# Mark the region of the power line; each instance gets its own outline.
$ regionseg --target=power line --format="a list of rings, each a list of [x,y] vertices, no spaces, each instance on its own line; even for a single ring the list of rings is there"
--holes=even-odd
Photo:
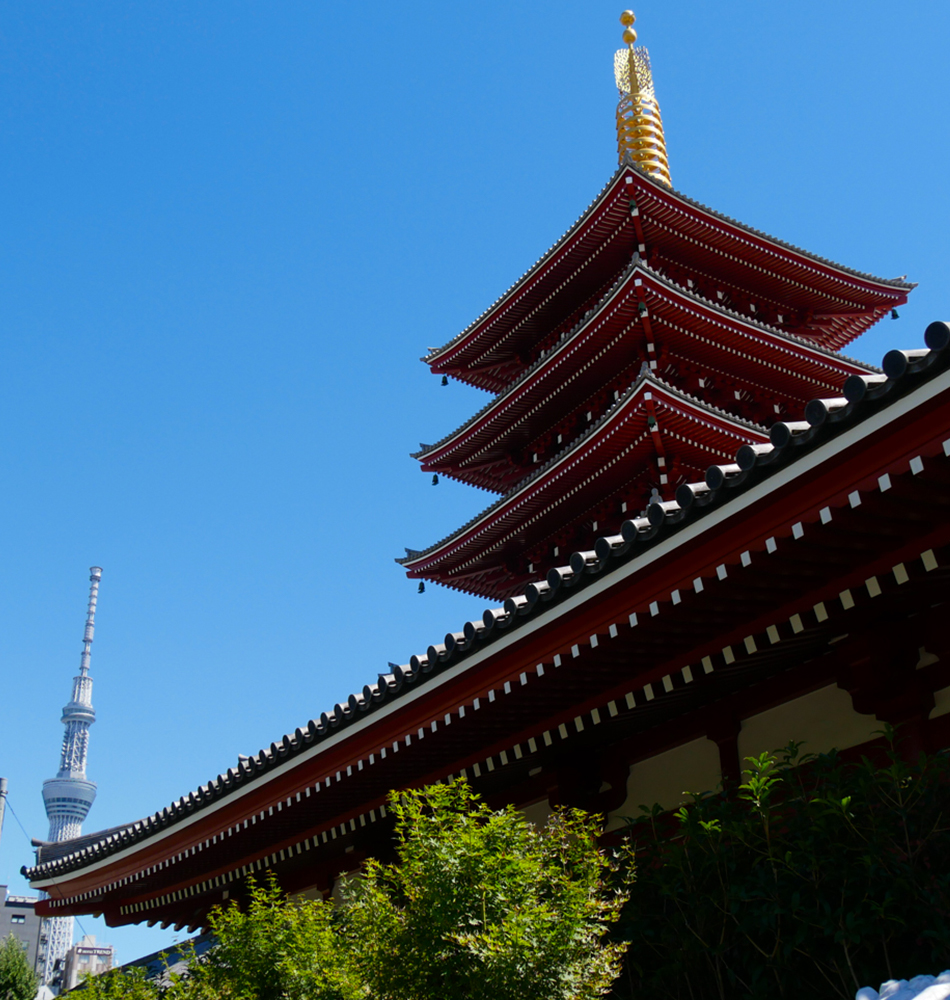
[[[32,840],[26,830],[13,807],[8,794],[7,801],[7,808],[12,814],[28,843],[32,847]],[[75,915],[75,919],[84,937],[88,935],[79,917]],[[50,881],[52,881],[54,885],[57,884],[55,878],[50,877]]]
[[[24,836],[32,847],[32,841],[19,818],[8,796],[7,801],[7,807],[14,817]]]

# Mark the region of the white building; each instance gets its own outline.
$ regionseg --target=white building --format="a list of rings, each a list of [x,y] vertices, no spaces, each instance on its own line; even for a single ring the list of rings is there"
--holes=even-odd
[[[95,935],[85,935],[80,942],[68,950],[65,960],[61,990],[64,994],[76,986],[88,975],[98,975],[113,968],[115,955],[113,946],[107,944],[97,945]]]

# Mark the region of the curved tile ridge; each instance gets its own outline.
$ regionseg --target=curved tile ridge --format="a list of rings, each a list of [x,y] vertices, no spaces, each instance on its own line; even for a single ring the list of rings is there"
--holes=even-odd
[[[870,372],[881,372],[872,365],[826,347],[803,336],[772,325],[756,318],[732,309],[722,303],[704,296],[694,289],[685,288],[658,270],[653,268],[645,261],[640,261],[641,269],[669,288],[701,303],[713,311],[734,319],[742,324],[774,335],[780,338],[808,348],[823,356],[840,360],[865,369]]]
[[[579,321],[571,328],[562,332],[556,343],[546,350],[519,375],[517,379],[490,400],[461,425],[433,444],[421,446],[420,451],[410,454],[410,458],[419,459],[428,453],[439,448],[477,421],[501,401],[515,393],[546,361],[554,353],[563,345],[570,341],[595,319],[609,304],[619,289],[635,271],[640,260],[639,253],[635,252],[630,262],[623,270],[596,304],[586,311]]]
[[[887,352],[883,360],[881,374],[851,376],[845,384],[843,397],[811,400],[806,406],[804,421],[773,424],[770,443],[741,446],[731,464],[710,466],[703,483],[685,484],[678,489],[676,501],[651,505],[647,517],[625,521],[618,535],[597,537],[592,550],[573,553],[567,565],[550,570],[545,579],[528,584],[523,595],[507,599],[502,607],[486,609],[481,621],[470,621],[403,665],[389,664],[390,671],[320,716],[250,757],[151,816],[129,824],[54,845],[38,844],[38,864],[20,869],[29,880],[61,876],[143,840],[206,807],[250,781],[293,760],[296,755],[350,724],[505,634],[511,628],[612,568],[624,565],[657,540],[668,537],[716,504],[726,502],[808,453],[818,445],[891,404],[950,367],[950,322],[933,322],[925,329],[925,349]],[[64,854],[43,861],[42,854],[54,846]]]
[[[652,383],[664,391],[738,426],[745,427],[758,433],[765,433],[765,428],[759,424],[733,414],[728,411],[702,400],[686,391],[667,382],[650,371],[641,379]]]
[[[712,208],[688,196],[676,189],[667,188],[635,164],[631,162],[630,167],[642,178],[653,186],[660,195],[672,195],[690,206],[703,212],[720,221],[731,225],[768,242],[851,276],[907,291],[917,287],[916,283],[906,281],[904,277],[887,279],[854,269],[809,251],[757,229]]]
[[[441,347],[429,351],[420,360],[428,364],[435,358],[449,350],[463,340],[488,316],[529,278],[541,265],[555,254],[581,227],[599,205],[624,173],[625,165],[621,164],[601,190],[569,229],[510,286],[473,321],[462,331]]]
[[[652,267],[635,252],[630,262],[596,304],[590,308],[572,328],[563,332],[556,342],[527,367],[511,385],[496,395],[462,424],[433,444],[420,445],[420,451],[410,453],[410,457],[417,460],[440,448],[473,425],[501,401],[515,395],[537,370],[544,365],[550,356],[577,336],[598,317],[611,302],[619,290],[637,270],[641,271],[673,291],[694,300],[717,314],[726,316],[748,327],[765,332],[792,343],[803,346],[822,356],[843,361],[871,372],[880,372],[874,366],[823,346],[809,339],[730,308],[678,283],[657,269]]]
[[[639,390],[644,383],[650,384],[720,418],[738,426],[747,428],[759,434],[767,433],[763,426],[747,420],[706,402],[666,382],[651,372],[640,374],[627,390],[594,421],[560,450],[521,480],[511,489],[449,535],[422,550],[408,549],[413,555],[395,559],[398,565],[402,565],[432,553],[464,533],[520,492],[579,447],[585,441],[592,436],[624,406]]]

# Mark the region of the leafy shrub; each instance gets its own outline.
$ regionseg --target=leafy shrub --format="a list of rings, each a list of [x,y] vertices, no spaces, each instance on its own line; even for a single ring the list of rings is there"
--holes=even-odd
[[[484,805],[463,781],[393,797],[391,807],[397,818],[397,863],[390,865],[368,860],[360,877],[348,886],[344,924],[359,958],[363,974],[375,1000],[443,1000],[450,997],[483,1000],[582,1000],[605,994],[618,973],[625,945],[603,942],[604,933],[618,916],[626,896],[625,878],[612,884],[613,861],[596,843],[601,830],[596,819],[576,810],[557,811],[545,828],[534,828],[513,806],[496,812]]]
[[[248,905],[243,909],[235,903],[213,909],[208,921],[218,943],[199,958],[189,956],[182,971],[168,970],[159,980],[147,978],[143,968],[121,969],[85,980],[84,1000],[275,1000],[358,1000],[367,996],[348,950],[341,946],[335,929],[332,903],[299,898],[286,899],[272,875],[263,885],[250,880]]]
[[[800,756],[799,745],[751,759],[737,792],[697,795],[674,815],[672,829],[666,828],[659,807],[633,824],[630,837],[638,855],[638,878],[617,930],[632,946],[616,997],[704,1000],[708,998],[851,997],[861,984],[889,979],[906,969],[945,968],[950,949],[950,762],[945,755],[925,756],[909,764],[894,751],[893,731],[888,731],[891,747],[883,767],[867,759],[848,763],[836,754]]]
[[[365,996],[349,950],[341,946],[334,924],[333,904],[319,899],[285,898],[272,875],[264,886],[251,881],[249,904],[243,909],[235,903],[212,910],[209,919],[210,928],[218,943],[199,960],[191,962],[191,977],[195,985],[207,989],[209,997],[262,1000],[353,1000]]]

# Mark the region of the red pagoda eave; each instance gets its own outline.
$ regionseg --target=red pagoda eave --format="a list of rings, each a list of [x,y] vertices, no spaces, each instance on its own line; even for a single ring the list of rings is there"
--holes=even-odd
[[[501,492],[509,490],[524,476],[527,466],[511,462],[512,449],[527,449],[539,436],[608,387],[628,385],[645,359],[668,381],[674,381],[664,370],[677,359],[729,385],[730,391],[745,389],[796,413],[814,395],[836,393],[849,375],[870,373],[874,369],[726,309],[674,284],[637,259],[592,313],[509,389],[442,441],[415,454],[425,471],[435,471],[485,489]],[[603,398],[589,405],[598,417],[609,401]],[[699,380],[687,388],[701,399],[705,395]],[[742,414],[742,407],[718,402],[719,406]],[[776,408],[771,420],[785,411]]]
[[[898,279],[883,279],[846,268],[746,226],[669,189],[634,166],[622,167],[576,225],[488,310],[456,338],[422,358],[434,372],[447,374],[496,393],[502,391],[530,362],[525,360],[531,346],[598,288],[608,283],[623,266],[623,258],[639,248],[651,258],[655,252],[696,268],[712,278],[754,291],[778,305],[788,304],[811,314],[798,331],[830,349],[840,349],[894,307],[903,304],[914,285]],[[600,277],[588,281],[580,292],[566,298],[556,320],[528,334],[517,333],[519,327],[552,301],[582,270]],[[633,216],[627,202],[632,198],[638,203]],[[615,243],[605,259],[606,240]],[[613,239],[623,225],[624,240]]]
[[[509,565],[507,548],[515,544],[519,553],[531,553],[533,548],[561,532],[569,531],[584,517],[621,521],[628,495],[638,507],[647,503],[653,483],[671,493],[677,484],[669,476],[700,478],[708,465],[727,458],[743,443],[760,443],[769,440],[765,429],[718,411],[663,383],[651,375],[645,375],[589,430],[552,461],[457,532],[423,552],[399,560],[410,578],[423,578],[481,596],[503,599],[523,587],[540,567],[526,564],[516,569]]]
[[[916,286],[901,279],[883,279],[853,270],[817,256],[739,223],[665,186],[640,170],[632,169],[626,180],[636,201],[639,230],[651,255],[656,250],[681,262],[692,263],[703,272],[751,290],[757,288],[773,302],[812,311],[809,328],[796,331],[827,348],[837,351],[866,330],[890,310],[906,302],[908,293]]]
[[[567,317],[623,267],[630,256],[633,234],[622,170],[618,170],[600,194],[570,230],[517,282],[469,327],[446,345],[431,352],[422,359],[436,373],[445,373],[481,388],[498,391],[510,382],[524,365],[518,350],[531,345],[560,320]],[[560,297],[559,314],[553,321],[538,323],[539,313],[550,308],[555,297]],[[533,332],[526,338],[521,328],[530,324]]]

